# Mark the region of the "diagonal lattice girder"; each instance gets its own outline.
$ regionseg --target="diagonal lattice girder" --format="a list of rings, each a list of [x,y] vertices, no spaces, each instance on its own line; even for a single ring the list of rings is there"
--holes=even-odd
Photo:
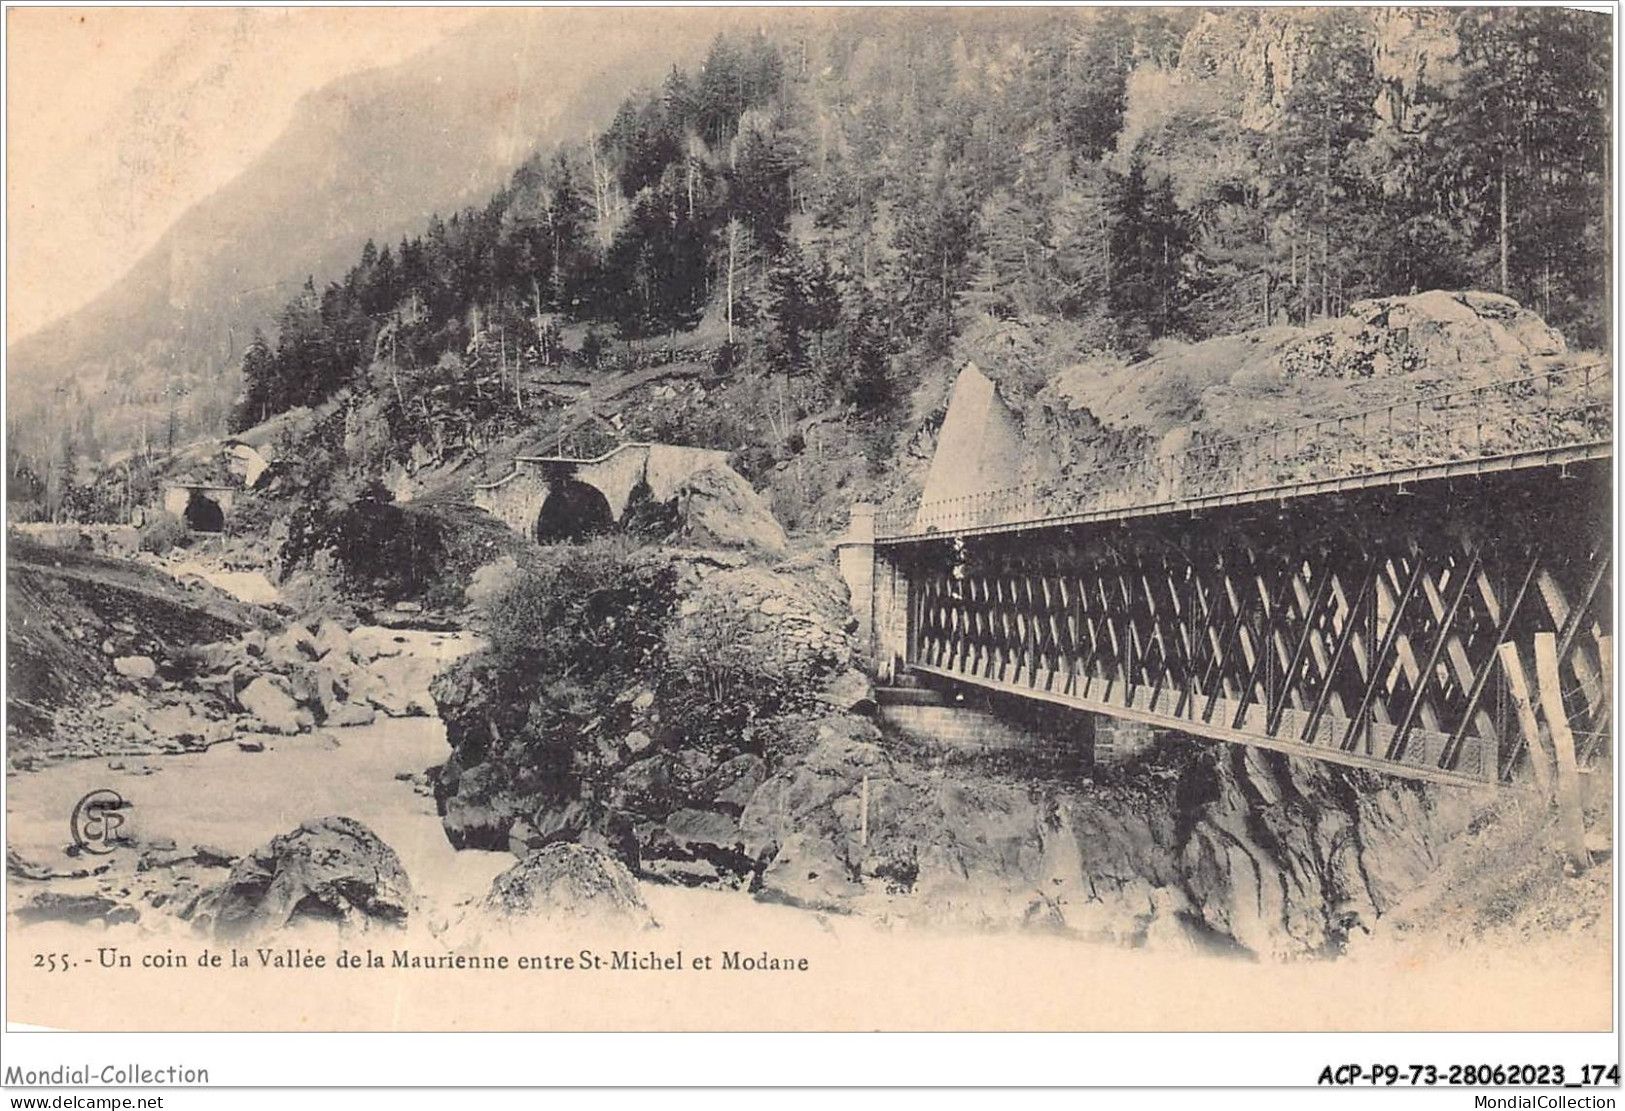
[[[1557,636],[1563,702],[1583,760],[1611,751],[1611,531],[1607,459],[1396,486],[1051,526],[963,537],[958,545],[927,536],[887,542],[886,556],[904,569],[909,591],[908,666],[917,671],[1213,738],[1447,782],[1505,782],[1527,760],[1524,733],[1509,696],[1502,644],[1514,644],[1528,661],[1538,632]]]

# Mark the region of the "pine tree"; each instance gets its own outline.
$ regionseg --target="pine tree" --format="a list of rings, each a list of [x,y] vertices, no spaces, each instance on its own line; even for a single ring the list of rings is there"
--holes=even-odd
[[[1345,301],[1366,291],[1369,270],[1364,262],[1373,239],[1376,188],[1364,171],[1364,146],[1372,136],[1377,91],[1369,17],[1358,9],[1335,9],[1315,14],[1308,35],[1309,54],[1305,70],[1296,76],[1286,98],[1271,146],[1275,210],[1289,216],[1300,261],[1300,310],[1304,317],[1336,315]]]
[[[242,385],[240,396],[231,421],[231,431],[239,432],[262,422],[279,410],[275,408],[279,395],[276,360],[262,331],[256,328],[242,358],[240,370]]]
[[[729,206],[749,231],[754,242],[770,257],[778,254],[785,244],[790,216],[790,180],[794,165],[793,153],[779,136],[766,134],[753,128],[744,132],[738,139],[736,156],[728,178]]]
[[[1478,243],[1490,260],[1493,285],[1566,324],[1573,319],[1577,338],[1594,343],[1607,335],[1603,314],[1591,309],[1606,286],[1607,252],[1602,244],[1608,220],[1609,46],[1602,16],[1557,8],[1463,9],[1459,30],[1465,75],[1439,127],[1440,172],[1450,176],[1466,197],[1468,212],[1477,217]]]
[[[1152,340],[1182,330],[1186,307],[1190,294],[1183,275],[1191,240],[1187,217],[1176,205],[1169,179],[1164,175],[1150,182],[1143,161],[1136,156],[1114,194],[1112,205],[1111,284],[1107,304],[1134,346],[1141,331]]]
[[[805,335],[813,322],[807,279],[799,251],[790,247],[777,258],[769,273],[769,315],[770,327],[767,351],[768,362],[777,372],[793,377],[805,373],[809,366]]]

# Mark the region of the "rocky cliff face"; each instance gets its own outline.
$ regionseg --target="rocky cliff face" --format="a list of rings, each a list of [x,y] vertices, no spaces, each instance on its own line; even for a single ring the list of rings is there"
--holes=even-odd
[[[1426,125],[1438,94],[1452,90],[1460,78],[1459,43],[1447,12],[1438,9],[1382,7],[1371,10],[1375,31],[1373,59],[1376,73],[1384,87],[1376,107],[1380,117],[1402,130],[1413,133]]]
[[[1168,744],[1151,763],[1110,784],[1057,784],[941,776],[890,755],[870,726],[849,721],[848,728],[830,728],[805,761],[770,778],[755,792],[741,819],[746,854],[762,862],[757,884],[761,898],[831,911],[858,910],[926,923],[983,929],[1044,928],[1129,946],[1219,949],[1276,959],[1335,954],[1415,887],[1435,864],[1437,847],[1455,826],[1424,787],[1245,749],[1181,741]]]
[[[1176,73],[1180,80],[1235,79],[1242,94],[1241,123],[1251,129],[1266,130],[1274,124],[1298,75],[1302,73],[1311,52],[1311,24],[1321,13],[1306,9],[1227,9],[1204,11],[1189,32],[1182,47]],[[1409,8],[1377,8],[1362,15],[1368,20],[1373,69],[1382,87],[1376,107],[1379,117],[1402,130],[1413,131],[1425,123],[1430,101],[1459,78],[1458,44],[1446,12]]]
[[[766,567],[736,553],[668,550],[648,558],[673,568],[677,605],[660,621],[660,643],[641,668],[610,677],[570,712],[585,721],[566,739],[558,716],[536,703],[559,697],[555,686],[521,699],[512,668],[492,652],[475,657],[443,674],[432,686],[453,752],[437,777],[436,792],[448,838],[459,847],[508,848],[520,857],[559,841],[573,841],[616,853],[628,863],[682,882],[738,882],[754,867],[741,853],[737,817],[780,753],[796,747],[805,722],[821,713],[868,701],[868,681],[850,670],[854,647],[844,589],[830,566],[793,560]]]

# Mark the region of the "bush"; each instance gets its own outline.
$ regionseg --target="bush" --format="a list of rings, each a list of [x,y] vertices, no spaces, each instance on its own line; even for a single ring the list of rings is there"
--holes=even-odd
[[[142,551],[158,554],[162,554],[177,546],[183,546],[190,540],[190,529],[181,518],[162,510],[151,512],[140,530],[139,544]]]
[[[630,493],[626,509],[620,523],[620,529],[628,538],[636,542],[653,543],[663,542],[673,536],[682,524],[682,514],[676,498],[663,502],[656,501],[647,481],[641,478]]]
[[[809,710],[822,681],[836,662],[755,621],[755,606],[726,593],[695,597],[667,636],[666,665],[658,683],[658,700],[666,725],[689,748],[701,748],[723,759],[743,751],[763,755],[763,738],[775,717]]]
[[[500,666],[525,670],[538,678],[591,671],[601,680],[645,673],[659,664],[665,629],[676,601],[676,573],[668,563],[639,555],[634,547],[621,538],[607,537],[576,545],[561,545],[543,549],[534,567],[521,573],[491,604],[491,642]]]
[[[298,566],[308,564],[321,551],[330,550],[347,589],[391,601],[420,596],[437,582],[446,551],[438,522],[426,515],[410,512],[395,504],[393,494],[377,480],[372,481],[354,502],[333,513],[323,484],[309,488],[289,516],[287,536],[280,553],[284,577]]]
[[[460,765],[466,769],[490,760],[501,766],[516,794],[536,802],[558,803],[581,797],[583,783],[605,780],[602,743],[623,737],[630,726],[630,707],[622,694],[663,669],[666,630],[676,605],[676,573],[669,563],[644,557],[622,539],[603,538],[585,543],[548,548],[491,601],[490,649],[457,665],[437,682],[436,696]]]

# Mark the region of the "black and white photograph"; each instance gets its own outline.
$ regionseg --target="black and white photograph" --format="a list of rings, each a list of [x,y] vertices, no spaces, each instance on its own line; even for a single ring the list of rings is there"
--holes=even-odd
[[[1615,1033],[1614,9],[1543,6],[7,7],[6,29],[4,1008],[8,1030],[98,1032]],[[1618,1058],[1370,1056],[1350,1075],[1307,1057],[1276,1082],[1422,1085],[1618,1086]],[[7,1073],[8,1087],[222,1082],[128,1073]]]

